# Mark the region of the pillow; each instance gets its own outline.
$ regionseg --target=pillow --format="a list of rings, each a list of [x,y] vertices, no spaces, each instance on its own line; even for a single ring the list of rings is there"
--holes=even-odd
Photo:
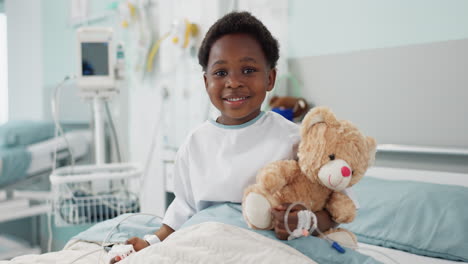
[[[407,251],[416,254],[453,260],[468,261],[468,188],[460,186],[407,181],[393,181],[367,177],[353,187],[360,203],[360,207],[356,219],[351,223],[342,226],[354,232],[360,242]]]
[[[53,123],[49,122],[39,121],[10,121],[5,124],[0,126],[0,147],[8,147],[8,148],[20,146],[25,146],[49,139],[54,136],[54,127]]]

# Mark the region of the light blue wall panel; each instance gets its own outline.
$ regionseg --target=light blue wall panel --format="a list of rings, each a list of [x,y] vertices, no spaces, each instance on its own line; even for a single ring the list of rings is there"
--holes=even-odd
[[[290,0],[289,5],[289,57],[294,58],[347,52],[351,51],[400,46],[468,38],[468,0],[414,0],[410,1],[404,0],[366,0],[348,1],[298,0]]]

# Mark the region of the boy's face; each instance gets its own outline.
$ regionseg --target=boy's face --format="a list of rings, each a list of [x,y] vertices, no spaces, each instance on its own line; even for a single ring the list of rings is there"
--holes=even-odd
[[[227,125],[239,125],[254,119],[260,112],[261,105],[266,96],[266,92],[272,90],[276,76],[276,70],[269,67],[264,54],[258,42],[253,38],[246,34],[229,34],[222,37],[215,42],[211,48],[207,67],[204,77],[206,90],[213,105],[222,113],[217,122]]]

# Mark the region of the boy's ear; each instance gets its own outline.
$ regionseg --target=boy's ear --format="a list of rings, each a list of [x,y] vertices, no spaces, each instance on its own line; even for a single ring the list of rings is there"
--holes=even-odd
[[[269,71],[268,80],[268,86],[267,91],[271,91],[273,88],[276,80],[276,76],[277,72],[276,68],[274,68]]]
[[[204,82],[205,86],[205,89],[209,88],[207,86],[207,80],[206,73],[203,73]]]

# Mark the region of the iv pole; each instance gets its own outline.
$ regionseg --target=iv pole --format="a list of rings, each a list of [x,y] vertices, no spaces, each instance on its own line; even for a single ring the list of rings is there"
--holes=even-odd
[[[95,161],[96,165],[101,165],[105,163],[105,141],[104,139],[105,135],[104,130],[103,107],[103,99],[98,96],[93,97],[94,127],[95,149]]]

